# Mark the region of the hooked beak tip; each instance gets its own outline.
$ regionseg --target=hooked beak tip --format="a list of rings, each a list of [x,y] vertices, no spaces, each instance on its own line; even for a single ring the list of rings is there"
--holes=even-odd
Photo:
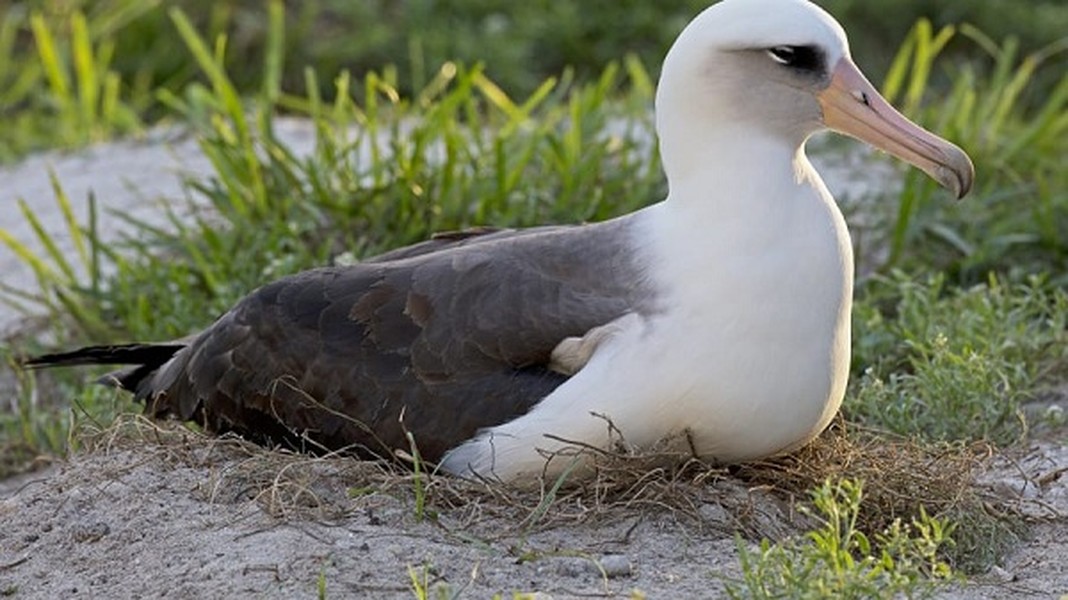
[[[975,173],[974,166],[968,155],[958,147],[952,146],[953,151],[938,167],[939,175],[936,179],[944,187],[952,191],[957,199],[961,199],[969,193],[973,185]]]

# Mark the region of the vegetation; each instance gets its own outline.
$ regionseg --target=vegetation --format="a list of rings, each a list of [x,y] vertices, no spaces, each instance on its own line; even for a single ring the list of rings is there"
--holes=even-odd
[[[920,436],[933,441],[990,441],[1006,445],[1021,439],[1026,425],[1020,406],[1045,384],[1063,380],[1068,359],[1068,299],[1065,289],[1037,276],[1019,284],[1004,283],[992,274],[989,283],[949,290],[943,274],[916,280],[899,272],[868,282],[861,294],[853,317],[858,331],[854,344],[854,359],[857,370],[845,409],[850,418],[904,435]]]
[[[953,525],[922,513],[910,523],[894,522],[872,540],[856,526],[863,494],[863,484],[849,479],[835,482],[827,481],[812,492],[813,508],[802,510],[816,521],[816,527],[802,540],[792,539],[776,545],[764,540],[757,549],[752,549],[739,537],[738,542],[742,571],[741,580],[728,583],[727,592],[731,598],[868,598],[915,597],[931,594],[935,581],[950,577],[950,567],[937,556],[940,547],[950,542]]]
[[[330,98],[335,91],[331,78],[344,70],[361,77],[391,64],[396,70],[395,86],[406,95],[422,90],[446,61],[484,65],[486,74],[511,96],[526,97],[547,79],[568,71],[584,80],[598,75],[604,65],[632,52],[655,70],[677,32],[690,17],[709,4],[708,0],[588,0],[584,2],[481,0],[362,0],[323,0],[287,3],[286,37],[278,48],[287,59],[278,70],[251,69],[246,57],[264,55],[273,42],[261,2],[242,0],[73,0],[65,2],[28,0],[0,5],[0,113],[8,125],[0,134],[0,162],[39,148],[73,145],[137,130],[139,122],[169,115],[158,92],[180,93],[196,78],[200,68],[175,32],[167,8],[179,6],[209,41],[225,35],[226,54],[220,59],[237,88],[244,92],[261,88],[268,77],[276,78],[288,92],[304,90],[306,66],[327,77],[318,82],[320,95]],[[876,80],[881,79],[892,61],[886,49],[896,47],[912,23],[925,16],[939,26],[970,22],[994,40],[1008,40],[1028,55],[1054,43],[1068,30],[1068,11],[1056,0],[964,2],[826,0],[822,4],[851,30],[865,32],[852,40],[854,56]],[[1054,72],[1040,73],[1041,85],[1023,92],[1028,104],[1041,104],[1042,92],[1059,77]],[[977,52],[967,40],[956,39],[947,48],[954,58],[971,59]],[[53,127],[57,116],[76,127]],[[950,79],[948,72],[933,74],[942,85]]]
[[[62,3],[30,2],[0,9],[0,162],[33,150],[72,147],[137,131],[163,117],[190,126],[216,170],[215,179],[191,183],[191,192],[211,208],[180,219],[177,205],[167,231],[134,222],[141,235],[117,247],[98,243],[95,208],[88,223],[75,223],[71,203],[95,199],[68,198],[57,180],[54,192],[77,250],[73,257],[60,254],[24,200],[18,204],[46,251],[37,254],[1,229],[0,240],[33,268],[41,287],[33,292],[0,285],[2,301],[49,316],[48,334],[62,344],[172,338],[194,332],[263,280],[330,262],[341,264],[445,230],[479,224],[514,225],[602,219],[654,201],[664,193],[650,114],[656,66],[673,35],[706,0],[664,2],[514,3],[466,0],[446,2],[317,2],[288,7],[236,2],[110,0]],[[885,66],[884,92],[905,112],[968,149],[977,163],[978,189],[964,204],[950,204],[924,175],[909,170],[899,195],[862,204],[880,236],[860,254],[876,271],[857,285],[853,376],[843,413],[852,422],[930,442],[1013,444],[1028,433],[1021,407],[1043,389],[1068,379],[1068,172],[1061,163],[1068,152],[1068,42],[1056,40],[1068,27],[1068,10],[1051,1],[967,14],[979,27],[959,25],[959,2],[922,14],[919,2],[838,2],[827,3],[851,28],[873,33],[858,37],[860,61]],[[845,481],[818,487],[813,497],[818,528],[806,540],[739,549],[745,577],[734,591],[747,598],[775,594],[775,586],[808,581],[814,591],[914,593],[921,574],[944,574],[935,551],[944,547],[957,515],[917,513],[913,522],[865,532],[853,528],[862,485]],[[8,410],[0,411],[0,476],[22,468],[37,455],[62,453],[73,442],[73,422],[106,423],[131,408],[127,400],[69,373],[41,384],[14,368],[18,381]],[[312,156],[298,157],[274,136],[272,118],[281,112],[312,118],[319,136]],[[36,349],[33,339],[0,344],[4,361]],[[877,23],[908,23],[923,14],[936,18],[905,31],[876,29]],[[1025,46],[1011,35],[1022,23],[1032,32]],[[897,54],[881,53],[905,36]]]
[[[1062,234],[1068,227],[1068,180],[1060,163],[1068,146],[1068,81],[1061,68],[1058,79],[1045,87],[1039,77],[1068,61],[1068,37],[1021,58],[1018,43],[1011,38],[999,44],[972,27],[948,27],[935,31],[926,20],[917,23],[898,52],[883,87],[888,98],[896,101],[914,118],[967,148],[977,166],[977,185],[965,208],[931,200],[932,186],[915,170],[907,175],[900,201],[889,218],[890,262],[918,270],[946,270],[958,284],[982,282],[990,271],[1006,272],[1016,279],[1035,273],[1050,273],[1061,285],[1068,259],[1068,239]],[[931,80],[944,49],[955,37],[969,40],[993,61],[978,65],[967,63],[952,72],[952,86],[937,87],[939,102],[931,102]],[[1042,101],[1034,105],[1023,101],[1028,91],[1042,90]],[[984,64],[990,69],[984,73],[978,69]]]

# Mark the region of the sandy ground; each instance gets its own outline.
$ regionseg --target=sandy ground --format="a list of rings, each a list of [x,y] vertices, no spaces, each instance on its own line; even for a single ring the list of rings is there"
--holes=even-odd
[[[722,595],[723,577],[737,574],[734,532],[741,519],[772,536],[792,529],[789,505],[729,478],[688,488],[694,510],[685,513],[651,505],[585,513],[580,505],[554,506],[541,521],[531,524],[531,506],[491,511],[486,504],[436,506],[437,519],[417,521],[411,487],[350,496],[366,466],[350,461],[295,461],[284,478],[242,449],[193,438],[161,442],[153,439],[96,446],[46,470],[0,482],[0,595],[18,598],[229,597],[314,597],[322,580],[330,597],[412,598],[409,566],[476,599],[513,591],[538,592],[557,598],[628,595],[637,589],[654,598],[702,598]],[[4,207],[23,197],[41,217],[47,229],[63,238],[64,222],[53,201],[47,170],[52,168],[80,212],[91,189],[102,205],[102,232],[107,240],[128,232],[114,212],[161,224],[164,200],[183,197],[182,176],[205,177],[210,171],[194,140],[173,130],[150,133],[144,140],[101,145],[74,154],[37,156],[0,171],[0,202]],[[1062,436],[998,459],[988,483],[1010,497],[1023,499],[1035,522],[1030,539],[988,576],[970,584],[944,590],[945,598],[1056,598],[1068,593],[1068,455]],[[857,178],[854,158],[816,161],[838,197],[861,197],[873,182]],[[5,284],[33,290],[33,277],[6,248],[0,248],[0,271]],[[282,121],[277,130],[301,154],[312,148],[311,128],[302,121]],[[33,246],[33,235],[15,209],[0,211],[0,226]],[[26,317],[5,308],[0,311],[0,333],[16,331]]]
[[[266,491],[258,501],[248,498],[262,493],[241,469],[248,456],[208,449],[206,445],[180,458],[156,448],[146,452],[130,449],[79,456],[0,501],[0,517],[9,523],[0,535],[0,592],[17,588],[16,598],[167,596],[176,598],[251,597],[293,598],[315,596],[322,575],[330,597],[412,598],[409,566],[467,597],[485,598],[497,592],[538,591],[557,597],[628,594],[633,588],[656,592],[654,597],[703,597],[722,588],[714,574],[733,568],[734,541],[724,533],[699,533],[673,515],[645,519],[625,511],[578,525],[526,529],[518,509],[514,517],[485,515],[474,505],[439,513],[435,520],[417,521],[409,488],[349,499],[344,492],[359,476],[345,475],[342,461],[317,465],[311,514],[342,512],[340,519],[308,518],[307,514],[271,515]]]
[[[789,505],[727,476],[698,483],[681,481],[673,492],[687,499],[692,511],[644,501],[594,507],[577,500],[561,501],[535,521],[536,501],[512,507],[496,498],[429,489],[434,518],[417,520],[412,486],[406,482],[376,487],[367,477],[374,468],[354,460],[295,458],[173,431],[163,437],[148,435],[100,445],[44,472],[5,482],[0,492],[0,594],[16,598],[219,598],[224,597],[299,598],[316,596],[322,580],[329,597],[412,598],[409,567],[464,597],[486,598],[496,593],[537,592],[551,598],[628,597],[637,589],[651,598],[706,598],[722,596],[725,579],[739,574],[733,532],[742,526],[778,536],[794,530]],[[1010,458],[996,458],[987,482],[1018,499],[1034,520],[1029,539],[986,577],[942,589],[939,598],[1056,598],[1068,591],[1068,450],[1061,444],[1037,443]]]

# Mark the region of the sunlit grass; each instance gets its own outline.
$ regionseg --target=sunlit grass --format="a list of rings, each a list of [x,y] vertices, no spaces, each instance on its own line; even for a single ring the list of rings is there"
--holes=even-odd
[[[1068,153],[1068,75],[1062,67],[1068,57],[1068,38],[1021,58],[1018,41],[1011,37],[999,44],[971,26],[948,27],[935,31],[929,22],[921,21],[915,26],[898,53],[882,89],[890,100],[900,100],[905,112],[966,149],[976,163],[976,186],[971,197],[958,206],[936,201],[934,188],[922,173],[909,170],[895,216],[889,221],[892,230],[890,264],[922,269],[947,271],[955,281],[968,283],[984,280],[989,269],[1017,275],[1048,271],[1062,285],[1068,263],[1068,179],[1068,171],[1062,164]],[[989,60],[944,66],[938,60],[948,41],[963,37]],[[1022,100],[1038,73],[1052,73],[1055,83],[1036,105]],[[947,72],[952,84],[947,90],[932,91],[928,81],[937,70]]]
[[[142,113],[152,101],[148,90],[126,81],[111,67],[115,54],[114,32],[154,7],[155,1],[137,2],[112,2],[90,17],[78,8],[60,17],[50,18],[35,9],[27,13],[19,5],[0,11],[0,114],[5,115],[5,125],[0,135],[0,161],[8,160],[29,151],[45,147],[75,147],[140,130]],[[28,32],[32,38],[33,57],[27,60],[18,39],[20,32]]]

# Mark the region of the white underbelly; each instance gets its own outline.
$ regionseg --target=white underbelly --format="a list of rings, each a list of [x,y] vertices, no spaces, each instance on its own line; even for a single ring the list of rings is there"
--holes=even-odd
[[[618,415],[623,436],[641,445],[656,442],[658,438],[685,431],[701,456],[725,462],[758,458],[784,451],[808,441],[826,426],[839,407],[844,392],[849,363],[849,339],[848,320],[821,328],[810,322],[790,324],[768,320],[759,327],[704,326],[666,314],[647,323],[640,342],[627,344],[590,363],[598,371],[612,371],[610,388],[598,391],[606,399],[605,413]],[[646,417],[632,420],[629,415],[643,413]]]
[[[763,227],[757,231],[719,233],[704,241],[700,253],[673,244],[678,237],[662,233],[652,239],[667,240],[657,254],[662,267],[663,312],[651,317],[644,331],[648,338],[633,357],[618,355],[620,373],[645,365],[665,386],[662,394],[648,390],[645,402],[658,403],[663,420],[659,427],[675,431],[686,429],[699,454],[722,461],[737,461],[763,457],[798,447],[819,433],[837,412],[845,392],[850,358],[850,316],[852,289],[852,258],[846,226],[834,206],[819,201],[796,212],[769,235]]]
[[[836,326],[817,332],[814,327],[775,327],[766,322],[764,327],[732,335],[719,333],[716,341],[707,345],[705,354],[687,353],[685,347],[680,347],[678,376],[685,384],[671,400],[674,423],[667,424],[673,430],[686,429],[700,455],[723,461],[738,461],[768,456],[805,442],[822,430],[841,404],[848,371],[849,333]],[[718,335],[711,330],[703,335]]]

